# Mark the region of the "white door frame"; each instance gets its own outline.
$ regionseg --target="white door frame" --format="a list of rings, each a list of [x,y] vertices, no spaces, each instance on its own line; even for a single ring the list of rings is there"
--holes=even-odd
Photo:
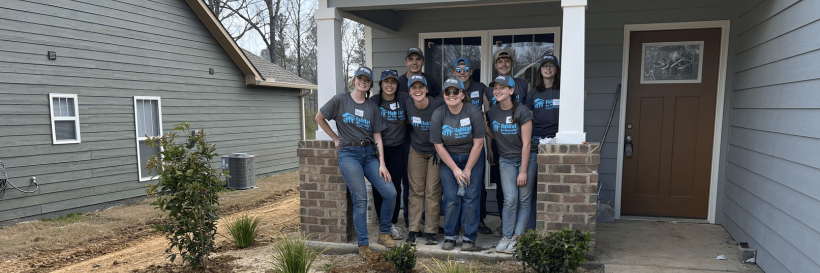
[[[720,143],[722,135],[724,101],[727,67],[730,21],[726,20],[716,21],[682,22],[674,23],[643,24],[624,25],[624,38],[622,76],[622,84],[620,101],[621,105],[619,123],[618,146],[616,175],[615,214],[615,219],[621,219],[623,161],[624,157],[623,152],[625,132],[625,122],[627,105],[630,33],[636,31],[669,30],[688,29],[721,28],[720,56],[715,119],[713,143],[708,215],[707,219],[709,223],[715,223],[716,217],[716,210],[720,151]]]

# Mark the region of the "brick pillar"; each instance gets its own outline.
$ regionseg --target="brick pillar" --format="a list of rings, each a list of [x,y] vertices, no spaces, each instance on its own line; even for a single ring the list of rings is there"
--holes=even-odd
[[[553,145],[540,145],[537,161],[539,165],[537,190],[538,194],[537,211],[537,227],[550,231],[559,230],[564,227],[595,233],[597,197],[598,167],[600,160],[600,150],[598,144],[576,145],[557,144]]]
[[[300,172],[300,225],[301,231],[313,236],[313,240],[344,243],[354,237],[354,230],[352,218],[352,205],[345,182],[339,171],[337,153],[333,141],[319,140],[301,140],[298,144],[297,154],[299,158]]]

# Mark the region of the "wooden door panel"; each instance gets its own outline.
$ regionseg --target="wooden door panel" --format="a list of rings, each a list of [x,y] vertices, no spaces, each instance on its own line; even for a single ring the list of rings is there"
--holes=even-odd
[[[708,215],[708,202],[711,173],[711,162],[718,74],[721,30],[715,29],[632,32],[630,39],[626,124],[631,124],[633,128],[625,130],[625,135],[633,137],[633,156],[624,158],[622,183],[621,214],[703,218]],[[683,83],[641,84],[642,45],[646,43],[679,42],[683,41],[704,41],[701,53],[704,59],[700,65],[701,83]]]

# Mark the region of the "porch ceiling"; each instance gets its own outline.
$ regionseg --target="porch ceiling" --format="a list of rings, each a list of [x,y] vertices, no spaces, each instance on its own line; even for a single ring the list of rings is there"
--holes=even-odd
[[[398,17],[398,11],[404,10],[427,9],[452,8],[501,5],[552,2],[562,1],[560,0],[449,0],[445,1],[431,0],[417,0],[413,1],[405,0],[326,0],[328,8],[337,8],[343,12],[344,17],[383,31],[390,32],[394,32],[398,31],[399,25],[397,21]]]

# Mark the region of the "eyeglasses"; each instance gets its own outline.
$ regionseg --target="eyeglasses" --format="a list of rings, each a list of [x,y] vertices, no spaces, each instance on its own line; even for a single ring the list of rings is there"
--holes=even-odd
[[[465,72],[465,73],[470,71],[470,68],[468,67],[456,67],[455,70],[456,72],[461,73],[462,71]]]
[[[461,90],[459,89],[445,89],[444,91],[444,95],[447,96],[454,95],[456,96],[460,94]]]
[[[543,67],[541,68],[554,69],[558,67],[554,64],[550,63],[546,63],[540,67]]]

